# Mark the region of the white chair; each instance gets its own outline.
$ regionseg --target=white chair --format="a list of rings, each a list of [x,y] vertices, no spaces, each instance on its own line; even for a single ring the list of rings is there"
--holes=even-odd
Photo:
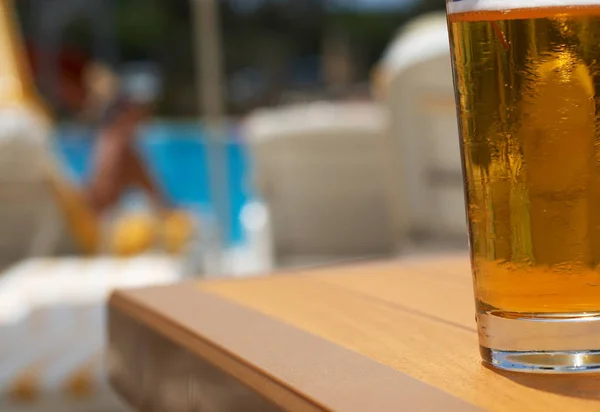
[[[466,229],[459,143],[446,18],[444,13],[424,16],[407,25],[390,45],[377,70],[376,86],[378,94],[390,110],[389,148],[396,160],[395,174],[398,178],[390,189],[393,193],[395,217],[394,222],[397,234],[409,232],[412,242],[429,241],[466,246],[465,235]]]
[[[28,259],[0,273],[0,411],[126,411],[108,385],[105,370],[107,364],[106,341],[106,311],[108,295],[115,289],[169,284],[180,280],[181,265],[177,259],[156,255],[147,255],[124,259],[106,257],[92,258]]]
[[[63,220],[47,179],[50,153],[46,136],[47,130],[41,121],[32,113],[21,107],[4,106],[0,111],[0,228],[0,268],[27,257],[49,255],[55,252],[63,229]]]
[[[393,250],[390,214],[385,182],[386,174],[384,135],[386,116],[381,107],[372,103],[337,103],[317,103],[256,111],[248,118],[244,128],[253,156],[256,179],[260,191],[268,206],[271,223],[276,261],[311,263],[325,259],[329,259],[388,254]]]
[[[2,1],[0,5],[0,56],[2,63],[0,67],[0,268],[28,256],[49,254],[55,251],[61,232],[60,223],[62,221],[47,178],[50,158],[50,151],[47,138],[49,129],[43,108],[37,97],[24,55],[24,50],[13,12],[12,2]]]

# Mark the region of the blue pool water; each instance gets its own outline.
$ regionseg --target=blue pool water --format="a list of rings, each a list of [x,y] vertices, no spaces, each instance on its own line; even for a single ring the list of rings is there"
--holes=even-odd
[[[209,173],[207,165],[207,144],[201,125],[193,122],[156,122],[146,127],[140,132],[139,147],[140,151],[158,182],[174,204],[180,207],[202,210],[203,213],[213,214],[209,181]],[[238,243],[244,241],[239,218],[241,209],[251,196],[248,155],[237,129],[232,126],[229,130],[229,137],[226,144],[230,207],[229,238],[230,243]],[[89,176],[94,139],[91,131],[80,126],[65,124],[56,129],[55,150],[73,179],[79,184],[83,184]]]

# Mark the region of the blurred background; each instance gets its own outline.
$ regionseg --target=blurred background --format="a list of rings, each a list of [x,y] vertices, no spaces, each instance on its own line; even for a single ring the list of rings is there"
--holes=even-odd
[[[102,353],[104,305],[112,288],[171,283],[189,277],[235,277],[267,274],[273,270],[467,248],[460,159],[443,0],[0,0],[0,411],[43,410],[124,410],[106,386]]]

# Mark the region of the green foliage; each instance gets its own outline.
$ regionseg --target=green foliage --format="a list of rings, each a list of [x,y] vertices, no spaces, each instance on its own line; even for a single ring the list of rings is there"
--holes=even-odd
[[[175,20],[170,12],[169,2],[164,0],[121,0],[116,2],[116,9],[114,13],[116,20],[116,29],[118,42],[121,48],[126,52],[129,50],[143,50],[152,49],[154,45],[162,44],[165,34],[170,32],[179,23]]]

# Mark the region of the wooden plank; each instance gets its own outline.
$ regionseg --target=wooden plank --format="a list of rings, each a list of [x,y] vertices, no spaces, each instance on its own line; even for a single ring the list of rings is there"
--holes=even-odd
[[[382,301],[398,306],[407,311],[415,311],[421,314],[471,330],[476,332],[475,311],[472,282],[468,264],[464,258],[457,260],[450,257],[445,265],[428,262],[402,262],[392,266],[388,265],[361,265],[343,270],[334,270],[306,275],[315,281],[336,285],[344,289],[350,290],[368,297],[374,300]]]
[[[284,323],[202,291],[190,284],[170,287],[118,292],[111,297],[110,308],[134,319],[214,365],[285,409],[295,411],[331,410],[342,411],[391,411],[404,410],[408,405],[415,410],[475,411],[480,409],[409,376],[398,372],[366,357]],[[110,342],[118,340],[115,335]]]
[[[600,411],[600,376],[558,376],[505,373],[500,373],[484,367],[479,358],[476,332],[462,325],[465,315],[458,312],[453,315],[460,324],[454,325],[444,320],[444,312],[453,301],[440,299],[441,305],[436,305],[436,300],[424,295],[428,300],[429,313],[422,313],[414,308],[417,299],[412,300],[409,309],[394,303],[391,291],[384,300],[373,299],[373,291],[364,293],[358,289],[370,283],[372,274],[386,265],[373,265],[370,270],[366,266],[344,276],[338,269],[314,270],[307,275],[274,277],[237,282],[214,282],[199,284],[200,289],[240,304],[324,338],[341,346],[350,349],[432,385],[490,411]],[[389,289],[400,286],[411,276],[400,273],[407,267],[403,263],[388,265],[386,270],[397,275],[398,282],[386,274],[377,289],[380,293],[386,280],[390,281]],[[426,282],[432,295],[440,297],[447,293],[448,282]],[[448,276],[466,278],[462,272],[466,264],[458,262],[448,270]],[[354,279],[353,290],[342,284],[346,276],[365,277],[364,282]],[[438,268],[441,276],[448,262],[439,262],[433,266],[423,265],[424,270]],[[473,305],[463,300],[465,292],[460,292],[464,295],[456,300],[456,304]]]

